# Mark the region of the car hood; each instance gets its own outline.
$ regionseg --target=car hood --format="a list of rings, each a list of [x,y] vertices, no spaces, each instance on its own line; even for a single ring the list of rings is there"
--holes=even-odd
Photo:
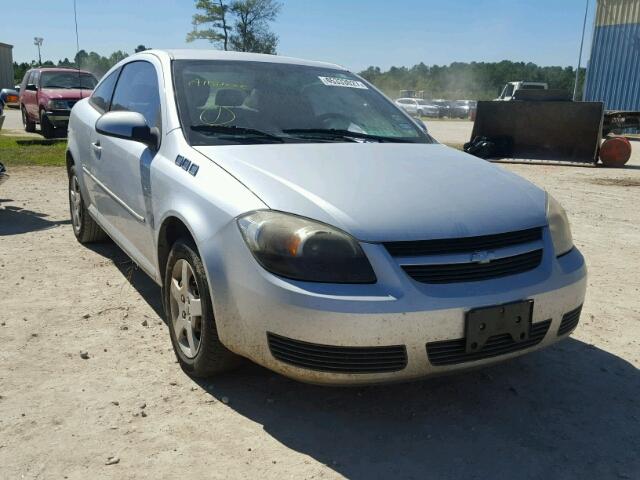
[[[439,144],[355,143],[204,146],[195,148],[220,165],[260,197],[270,208],[311,218],[339,227],[363,241],[388,241],[462,237],[506,232],[544,225],[546,221],[546,193],[522,178],[488,162]]]
[[[40,93],[44,94],[48,99],[73,100],[85,98],[90,96],[93,90],[85,89],[57,89],[43,88]]]

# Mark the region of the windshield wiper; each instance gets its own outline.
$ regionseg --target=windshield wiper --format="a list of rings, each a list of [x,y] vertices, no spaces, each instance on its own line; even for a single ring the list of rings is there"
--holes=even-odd
[[[214,125],[200,124],[198,125],[191,125],[190,129],[197,132],[208,133],[216,133],[227,134],[235,136],[250,136],[259,137],[281,143],[283,143],[284,139],[276,135],[261,131],[256,129],[241,127],[233,125]]]
[[[308,129],[284,129],[282,133],[293,134],[305,134],[329,136],[336,138],[357,139],[371,140],[381,142],[411,143],[411,140],[403,139],[403,138],[379,136],[342,129],[332,129],[310,128]]]

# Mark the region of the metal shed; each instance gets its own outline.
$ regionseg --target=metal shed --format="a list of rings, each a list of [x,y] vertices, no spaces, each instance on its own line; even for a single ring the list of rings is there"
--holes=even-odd
[[[636,111],[640,110],[640,0],[598,0],[591,53],[587,71],[584,100],[589,101],[603,101],[607,110],[621,110]]]
[[[0,89],[5,88],[12,88],[14,85],[14,76],[12,52],[13,46],[11,45],[0,42]]]

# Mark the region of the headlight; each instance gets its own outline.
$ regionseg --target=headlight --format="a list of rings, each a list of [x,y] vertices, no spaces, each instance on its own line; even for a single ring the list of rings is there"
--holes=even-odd
[[[551,195],[547,193],[547,204],[546,213],[550,231],[556,256],[560,256],[570,251],[573,247],[573,242],[569,222],[565,210]]]
[[[52,110],[64,110],[68,109],[68,106],[67,101],[63,100],[50,100],[48,103],[48,108]]]
[[[333,227],[301,217],[274,211],[256,211],[238,219],[238,224],[248,248],[263,268],[279,276],[302,281],[334,283],[376,283],[376,277],[369,262],[357,241],[349,235]]]

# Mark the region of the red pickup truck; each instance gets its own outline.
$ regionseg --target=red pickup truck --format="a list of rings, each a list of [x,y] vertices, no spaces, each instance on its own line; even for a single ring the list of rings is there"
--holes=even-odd
[[[56,134],[56,130],[66,130],[71,109],[77,101],[90,95],[97,82],[96,77],[89,72],[76,69],[64,68],[49,68],[39,67],[28,70],[22,81],[20,91],[20,105],[24,127],[27,132],[34,132],[36,124],[40,124],[42,133],[45,138],[53,138]]]

